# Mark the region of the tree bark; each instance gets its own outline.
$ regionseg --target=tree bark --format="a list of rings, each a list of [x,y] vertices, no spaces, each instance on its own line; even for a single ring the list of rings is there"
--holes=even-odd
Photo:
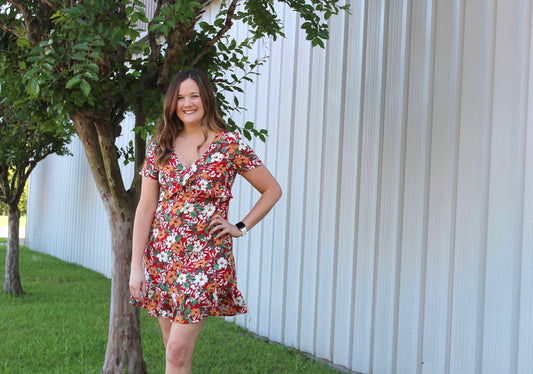
[[[146,368],[142,353],[139,310],[130,304],[129,280],[133,231],[133,225],[137,194],[125,190],[120,173],[118,157],[115,146],[115,136],[113,131],[109,131],[109,123],[100,120],[98,125],[93,119],[83,113],[79,113],[72,118],[83,145],[90,168],[108,217],[112,241],[112,277],[110,315],[108,337],[105,357],[101,374],[146,374]]]
[[[24,294],[20,278],[19,269],[19,229],[20,211],[17,204],[8,204],[8,237],[5,266],[5,275],[3,289],[3,293],[16,294]]]
[[[112,236],[113,259],[110,314],[108,337],[104,364],[101,374],[146,373],[146,367],[142,354],[139,309],[132,306],[129,302],[131,296],[128,287],[130,270],[134,212],[133,203],[118,207],[108,203],[106,207],[110,224]]]

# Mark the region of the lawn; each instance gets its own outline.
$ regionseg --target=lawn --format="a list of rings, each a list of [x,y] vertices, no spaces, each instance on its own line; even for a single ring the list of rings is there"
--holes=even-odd
[[[98,273],[22,247],[20,253],[20,271],[25,294],[21,296],[0,294],[0,373],[12,374],[25,373],[100,373],[105,352],[109,315],[110,281]],[[277,374],[318,373],[339,373],[333,369],[306,357],[296,351],[252,337],[249,333],[236,325],[214,317],[209,317],[198,342],[193,362],[193,373],[268,373]],[[147,365],[148,373],[164,373],[164,351],[157,320],[150,317],[143,311],[141,315],[143,352]],[[0,268],[3,274],[5,255],[5,239],[0,239]]]

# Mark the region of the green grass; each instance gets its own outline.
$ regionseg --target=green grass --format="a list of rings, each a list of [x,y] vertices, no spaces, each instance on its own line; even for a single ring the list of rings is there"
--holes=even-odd
[[[110,295],[110,280],[97,273],[73,264],[66,263],[50,256],[20,247],[20,271],[25,294],[21,296],[0,294],[0,373],[12,374],[25,373],[100,373],[105,352],[108,324]],[[211,316],[207,321],[198,342],[193,361],[194,374],[205,373],[271,373],[275,374],[316,373],[338,373],[333,369],[306,357],[294,350],[253,338],[249,333],[236,325]],[[157,320],[152,318],[143,310],[141,314],[143,352],[149,373],[164,373],[164,349]],[[0,267],[3,275],[5,256],[5,239],[0,239]]]
[[[7,227],[8,225],[8,216],[2,215],[0,215],[0,227]],[[19,224],[20,227],[25,227],[26,225],[26,216],[21,216]]]

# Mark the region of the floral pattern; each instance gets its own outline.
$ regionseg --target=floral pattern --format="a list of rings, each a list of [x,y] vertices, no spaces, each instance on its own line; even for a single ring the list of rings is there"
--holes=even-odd
[[[178,323],[196,323],[209,315],[228,316],[247,312],[243,297],[237,286],[231,236],[227,235],[215,241],[208,228],[212,216],[216,211],[226,218],[231,197],[231,188],[237,174],[241,174],[263,164],[236,132],[222,132],[217,134],[205,153],[189,167],[183,166],[173,151],[167,164],[162,168],[156,167],[154,154],[155,140],[149,144],[141,175],[159,181],[160,193],[147,247],[143,257],[148,290],[141,301],[132,300],[132,304],[146,308],[151,316],[169,318]]]

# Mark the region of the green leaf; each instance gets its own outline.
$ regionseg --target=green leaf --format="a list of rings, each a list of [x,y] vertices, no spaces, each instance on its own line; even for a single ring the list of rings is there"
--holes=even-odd
[[[167,20],[164,22],[166,26],[167,26],[171,29],[175,28],[176,26],[176,22],[173,20]]]
[[[17,46],[21,48],[30,48],[31,46],[30,42],[26,39],[22,38],[18,38],[16,42]]]
[[[91,79],[95,81],[98,81],[98,75],[93,72],[89,70],[87,70],[84,74],[84,76]]]
[[[101,47],[105,46],[105,42],[99,37],[97,36],[93,39],[92,44],[92,46],[95,47]]]
[[[88,51],[89,49],[89,44],[86,42],[82,43],[79,43],[73,46],[73,49],[77,50]]]
[[[65,86],[65,88],[69,89],[70,88],[74,86],[79,83],[80,83],[81,79],[80,76],[75,76],[69,80]]]
[[[40,90],[38,78],[35,77],[31,79],[27,88],[27,90],[28,94],[32,97],[37,97],[39,93]]]
[[[162,25],[160,24],[155,23],[153,24],[149,27],[149,32],[154,32],[159,30],[160,28],[161,30]]]
[[[82,61],[86,61],[87,59],[87,55],[83,53],[76,53],[71,56],[71,57],[73,60]]]
[[[72,65],[69,70],[77,73],[77,72],[85,70],[85,69],[89,67],[84,63],[86,62],[81,62],[83,63],[77,63]]]
[[[90,63],[87,65],[87,69],[91,71],[96,74],[100,73],[99,72],[99,66],[94,63]]]
[[[80,84],[80,87],[85,96],[88,97],[90,93],[91,89],[91,87],[89,83],[85,80],[82,80]]]
[[[139,14],[139,18],[142,22],[149,23],[149,21],[145,14],[146,13],[141,12],[137,13]]]

